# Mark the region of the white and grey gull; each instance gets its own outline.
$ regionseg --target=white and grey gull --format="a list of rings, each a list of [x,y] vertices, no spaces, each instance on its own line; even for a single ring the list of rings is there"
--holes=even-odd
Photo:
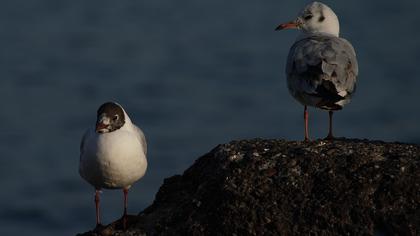
[[[126,228],[127,214],[127,205],[128,191],[132,184],[144,176],[147,168],[147,161],[146,157],[147,151],[146,139],[141,129],[131,122],[130,118],[121,105],[113,102],[108,102],[101,105],[97,111],[96,125],[89,128],[83,136],[80,148],[80,155],[79,172],[82,178],[92,185],[95,189],[96,223],[97,227],[101,225],[99,209],[100,195],[100,189],[122,189],[124,194],[124,200],[123,227]]]
[[[335,13],[325,4],[318,2],[314,2],[307,5],[299,15],[296,20],[279,25],[275,30],[292,29],[300,29],[302,32],[297,38],[290,50],[287,60],[286,71],[288,89],[292,96],[304,106],[304,137],[305,141],[309,140],[308,127],[308,113],[307,106],[320,108],[329,111],[329,130],[327,139],[333,139],[332,124],[333,111],[341,110],[345,104],[349,103],[356,88],[356,80],[358,73],[358,64],[355,51],[352,45],[346,40],[339,37],[339,22]]]

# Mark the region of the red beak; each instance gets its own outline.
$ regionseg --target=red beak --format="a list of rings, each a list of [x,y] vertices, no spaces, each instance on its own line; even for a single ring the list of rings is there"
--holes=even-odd
[[[286,23],[283,24],[280,24],[275,30],[291,29],[295,29],[299,27],[298,23],[294,21]]]
[[[102,123],[97,123],[96,126],[96,132],[98,132],[103,129],[105,129],[109,126]]]

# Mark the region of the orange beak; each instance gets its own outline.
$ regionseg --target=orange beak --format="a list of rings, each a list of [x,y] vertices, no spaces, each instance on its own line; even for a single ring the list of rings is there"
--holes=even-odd
[[[290,29],[294,29],[299,28],[299,24],[295,21],[291,21],[293,22],[283,23],[285,24],[281,24],[274,30],[278,31],[276,30]]]

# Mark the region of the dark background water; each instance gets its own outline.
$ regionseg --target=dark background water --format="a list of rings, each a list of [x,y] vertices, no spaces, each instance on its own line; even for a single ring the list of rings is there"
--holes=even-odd
[[[145,131],[149,146],[149,167],[146,176],[132,188],[129,203],[129,213],[137,213],[151,203],[164,178],[182,172],[198,157],[217,145],[235,139],[260,137],[269,138],[302,139],[302,107],[289,95],[285,85],[284,67],[287,53],[297,34],[293,31],[275,32],[274,28],[280,23],[293,19],[307,1],[252,0],[172,1],[155,0],[135,1],[90,0],[66,1],[51,0],[0,2],[0,96],[1,100],[0,151],[0,235],[71,235],[94,227],[93,189],[78,176],[79,145],[82,133],[90,125],[94,124],[96,108],[105,101],[114,100],[122,104],[135,122]],[[339,136],[419,143],[420,55],[420,2],[411,0],[391,1],[361,1],[324,1],[335,10],[341,21],[341,35],[353,43],[358,55],[360,70],[357,94],[351,103],[335,117],[335,131]],[[122,193],[118,191],[103,191],[103,222],[107,224],[122,214]],[[327,113],[311,108],[311,136],[322,137],[327,133]]]

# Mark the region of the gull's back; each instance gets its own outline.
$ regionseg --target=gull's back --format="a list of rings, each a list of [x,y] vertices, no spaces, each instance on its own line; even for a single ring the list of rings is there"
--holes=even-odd
[[[339,110],[350,101],[352,95],[355,91],[356,80],[358,73],[358,65],[355,52],[352,46],[347,40],[331,35],[317,33],[319,34],[310,34],[303,38],[296,41],[290,50],[288,57],[286,70],[289,92],[304,105],[317,107],[328,110]]]

